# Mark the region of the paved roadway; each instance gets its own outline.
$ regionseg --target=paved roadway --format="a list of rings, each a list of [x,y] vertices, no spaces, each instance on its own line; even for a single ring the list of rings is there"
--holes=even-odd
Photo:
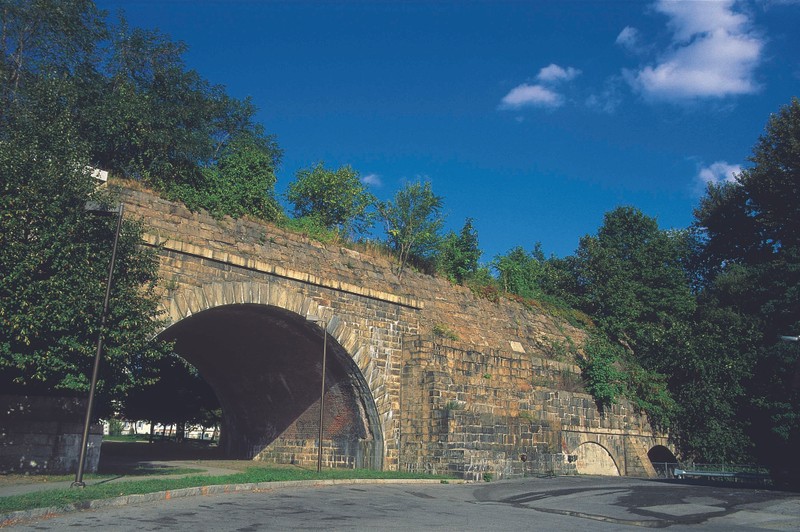
[[[739,488],[727,488],[622,478],[582,477],[535,478],[479,484],[367,484],[342,485],[314,488],[297,488],[174,499],[147,504],[74,513],[10,527],[14,530],[112,530],[116,531],[183,530],[225,530],[246,532],[264,530],[538,530],[601,531],[667,527],[671,530],[800,530],[800,494]]]

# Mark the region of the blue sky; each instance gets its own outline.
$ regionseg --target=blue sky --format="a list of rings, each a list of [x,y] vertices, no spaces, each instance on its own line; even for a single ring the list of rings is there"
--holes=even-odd
[[[283,191],[299,169],[323,160],[328,167],[351,164],[380,199],[389,199],[404,182],[425,178],[444,199],[449,228],[458,231],[467,217],[474,217],[485,262],[519,244],[529,250],[540,240],[546,254],[573,254],[581,236],[596,232],[604,213],[619,205],[632,205],[657,218],[662,228],[687,227],[706,181],[728,180],[744,165],[769,116],[800,93],[800,0],[703,1],[325,2],[98,0],[98,6],[113,13],[122,8],[131,25],[157,29],[189,45],[186,62],[212,83],[225,85],[234,97],[251,96],[260,110],[258,118],[285,151],[277,190]]]

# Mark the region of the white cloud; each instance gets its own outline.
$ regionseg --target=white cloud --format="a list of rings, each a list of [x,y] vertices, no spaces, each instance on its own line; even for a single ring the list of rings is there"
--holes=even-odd
[[[379,175],[372,173],[361,177],[361,182],[366,185],[380,187],[383,185],[382,181]]]
[[[549,84],[553,84],[565,81],[569,81],[580,75],[581,71],[572,67],[568,67],[565,69],[558,65],[554,64],[550,64],[549,66],[542,68],[537,76],[537,80],[543,83]]]
[[[534,85],[522,84],[512,89],[501,101],[500,108],[505,109],[516,109],[521,107],[530,106],[555,108],[563,105],[563,97],[554,91],[541,85]]]
[[[574,67],[564,68],[555,64],[551,64],[539,70],[536,78],[540,83],[534,84],[524,83],[515,87],[500,101],[499,109],[516,109],[529,106],[535,107],[556,108],[564,104],[564,97],[556,91],[555,86],[574,79],[582,72]]]
[[[625,72],[629,83],[645,97],[657,100],[682,100],[696,98],[716,98],[734,95],[751,94],[760,90],[753,73],[759,64],[764,43],[762,38],[754,32],[746,15],[733,10],[734,0],[702,1],[688,1],[658,0],[654,8],[669,17],[668,26],[672,34],[671,46],[663,55],[657,64],[644,67],[637,72]]]
[[[708,183],[719,184],[736,181],[736,177],[742,170],[741,165],[730,164],[725,161],[717,161],[706,167],[700,168],[697,177],[700,186],[704,189]]]
[[[615,43],[627,50],[634,52],[638,51],[640,47],[640,37],[639,32],[637,29],[627,25],[616,38]]]

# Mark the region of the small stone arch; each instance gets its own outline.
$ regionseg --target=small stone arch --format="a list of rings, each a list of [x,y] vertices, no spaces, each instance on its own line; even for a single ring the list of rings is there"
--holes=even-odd
[[[600,443],[592,441],[588,441],[581,444],[577,447],[575,452],[576,458],[576,469],[578,474],[613,476],[620,476],[620,470],[618,464],[609,450]]]
[[[166,294],[163,305],[167,316],[161,335],[168,335],[176,326],[231,309],[243,312],[266,312],[277,319],[283,320],[295,329],[296,334],[317,338],[313,341],[322,345],[321,323],[309,320],[313,317],[321,318],[325,325],[325,333],[328,339],[329,361],[343,366],[340,372],[351,379],[350,387],[353,395],[360,399],[357,407],[366,421],[368,431],[371,435],[370,450],[365,453],[363,449],[350,449],[359,445],[346,444],[347,452],[367,458],[356,465],[382,469],[386,452],[383,425],[387,416],[386,411],[389,405],[376,404],[374,388],[383,384],[372,380],[368,383],[364,376],[369,368],[371,357],[369,348],[361,344],[357,335],[339,315],[330,307],[322,305],[310,297],[274,283],[246,282],[216,282],[200,286],[180,285]],[[243,454],[248,457],[263,457],[269,453],[258,449],[259,443],[253,444],[251,435],[246,443],[238,444],[251,447],[252,451],[237,451],[237,455]],[[294,454],[283,453],[285,460],[295,462]],[[326,385],[326,412],[329,403],[327,397],[330,389]],[[276,436],[268,433],[265,441]],[[334,419],[328,422],[333,425],[338,421]],[[224,400],[220,399],[225,409]]]
[[[674,453],[669,448],[664,445],[655,445],[648,451],[647,455],[658,477],[669,478],[673,476],[673,472],[677,464],[677,459]]]

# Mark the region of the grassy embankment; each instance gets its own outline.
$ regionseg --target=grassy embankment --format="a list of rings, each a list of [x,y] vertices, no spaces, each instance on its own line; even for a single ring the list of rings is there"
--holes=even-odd
[[[297,468],[281,468],[252,466],[240,473],[218,476],[196,475],[179,478],[131,480],[112,482],[89,483],[85,488],[50,489],[27,494],[4,497],[0,497],[0,514],[21,510],[62,506],[94,500],[202,486],[304,480],[335,479],[400,479],[417,478],[446,480],[446,477],[387,471],[340,469],[325,470],[320,473],[315,471]],[[175,474],[177,471],[169,471],[164,474]]]

